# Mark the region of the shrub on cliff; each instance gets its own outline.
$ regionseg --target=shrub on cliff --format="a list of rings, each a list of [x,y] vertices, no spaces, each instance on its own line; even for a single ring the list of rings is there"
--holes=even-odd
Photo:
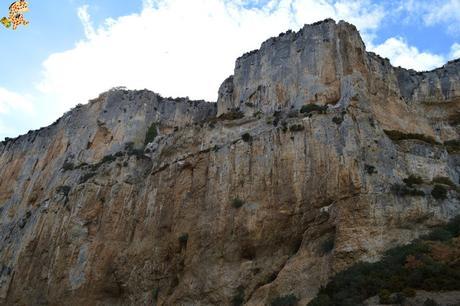
[[[292,132],[296,132],[304,130],[304,126],[300,124],[297,124],[290,126],[289,130]]]
[[[325,113],[327,110],[327,106],[322,106],[314,104],[306,104],[308,105],[303,105],[300,110],[300,113],[307,115],[314,112]]]
[[[295,295],[291,294],[287,295],[275,298],[271,303],[271,306],[293,306],[297,305],[299,300]]]
[[[392,140],[394,141],[409,140],[418,140],[434,145],[439,144],[433,137],[426,135],[415,133],[405,133],[400,131],[394,130],[384,130],[385,134]]]
[[[425,196],[425,193],[421,190],[419,190],[415,188],[408,187],[405,185],[398,184],[394,184],[391,188],[392,192],[401,197],[412,196]]]
[[[414,175],[411,174],[408,178],[404,179],[403,180],[403,181],[407,186],[412,187],[415,185],[423,184],[424,181],[423,180],[421,177]]]
[[[217,117],[222,120],[233,120],[240,119],[244,117],[244,113],[239,110],[235,109],[221,115],[222,116]]]
[[[433,188],[431,194],[435,199],[439,200],[443,200],[447,198],[447,189],[442,185],[436,184]]]
[[[242,140],[245,142],[251,142],[253,138],[252,137],[249,133],[244,133],[242,136]]]
[[[232,306],[239,306],[243,305],[244,301],[244,288],[240,286],[240,287],[237,288],[237,291],[232,300]]]
[[[148,129],[146,133],[144,144],[145,145],[146,145],[151,142],[156,138],[158,134],[157,127],[156,123],[152,123],[150,127]]]
[[[444,141],[444,145],[449,153],[453,154],[457,154],[460,153],[460,141],[458,140],[450,140],[445,142]]]
[[[233,199],[232,198],[232,202],[231,200],[232,207],[237,208],[237,209],[242,207],[244,205],[244,201],[241,199],[237,197]]]

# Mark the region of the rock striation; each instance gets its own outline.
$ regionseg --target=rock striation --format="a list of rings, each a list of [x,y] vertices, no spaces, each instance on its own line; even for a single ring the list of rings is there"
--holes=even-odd
[[[358,261],[376,261],[387,248],[409,242],[460,213],[460,60],[453,61],[434,71],[420,72],[392,67],[388,60],[367,52],[356,28],[348,23],[327,20],[267,40],[260,48],[237,59],[234,74],[222,83],[217,103],[184,99],[167,99],[148,91],[112,90],[66,114],[52,126],[0,143],[0,304],[13,305],[269,305],[278,297],[295,296],[305,306],[332,275]]]

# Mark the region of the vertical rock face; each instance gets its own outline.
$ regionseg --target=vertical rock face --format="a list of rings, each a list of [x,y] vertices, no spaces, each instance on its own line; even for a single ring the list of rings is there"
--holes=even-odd
[[[316,24],[307,25],[297,33],[290,31],[263,43],[259,50],[248,53],[237,59],[233,78],[224,83],[219,92],[219,114],[238,108],[246,110],[255,108],[266,113],[272,113],[276,110],[287,109],[299,109],[302,105],[310,103],[329,104],[336,104],[341,98],[345,98],[355,77],[361,77],[366,74],[366,58],[365,47],[355,27],[349,24],[342,22],[337,25],[333,20],[328,20]]]
[[[459,141],[460,105],[460,61],[451,62],[436,70],[422,73],[392,67],[387,60],[367,52],[355,27],[346,23],[328,20],[268,40],[257,50],[237,59],[234,75],[222,83],[217,103],[162,98],[152,92],[115,90],[71,111],[51,126],[0,144],[0,303],[10,305],[140,305],[144,304],[167,305],[269,305],[276,297],[293,294],[306,304],[331,275],[360,260],[375,261],[388,248],[408,242],[459,213],[460,147]],[[446,192],[432,192],[436,185]]]

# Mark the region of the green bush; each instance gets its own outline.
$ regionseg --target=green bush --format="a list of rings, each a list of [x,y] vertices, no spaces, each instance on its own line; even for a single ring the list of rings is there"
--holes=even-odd
[[[331,300],[329,296],[325,294],[319,294],[313,301],[308,304],[310,306],[329,306],[333,305]]]
[[[67,186],[63,185],[65,186],[60,186],[56,188],[56,192],[65,196],[65,197],[69,197],[68,196],[71,190],[71,187],[69,186]]]
[[[116,156],[112,155],[108,155],[104,156],[102,160],[100,162],[101,164],[108,163],[112,162],[116,160]]]
[[[288,295],[279,297],[278,297],[274,299],[271,303],[271,306],[293,306],[297,305],[299,300],[295,295],[291,294]]]
[[[441,184],[443,184],[451,187],[456,188],[456,186],[449,177],[435,177],[434,179],[433,177],[432,183]]]
[[[450,240],[453,236],[453,234],[449,231],[443,228],[440,228],[433,230],[431,233],[423,237],[425,240],[436,241],[446,241]]]
[[[334,248],[335,245],[334,240],[333,238],[329,238],[321,244],[321,248],[322,252],[326,254],[331,252]]]
[[[431,299],[426,299],[423,305],[424,306],[439,306],[439,305],[436,301]]]
[[[391,304],[393,303],[393,299],[391,297],[391,293],[390,291],[386,289],[383,289],[379,291],[379,303],[384,305]]]
[[[292,132],[296,132],[304,130],[304,126],[300,124],[297,124],[290,126],[289,130]]]
[[[322,106],[314,104],[306,104],[308,105],[303,105],[300,110],[300,113],[306,114],[307,115],[313,112],[325,113],[327,110],[327,106]]]
[[[240,119],[244,117],[244,113],[239,110],[232,110],[219,116],[219,119],[224,120],[233,120]]]
[[[62,169],[65,171],[70,171],[74,169],[74,164],[70,162],[65,161],[62,167]]]
[[[370,165],[366,164],[365,167],[365,171],[370,175],[371,175],[373,174],[378,172],[375,170],[375,166]]]
[[[405,297],[409,298],[417,296],[416,295],[416,291],[412,288],[404,288],[402,292],[403,293]]]
[[[244,301],[244,288],[240,286],[240,287],[237,288],[237,291],[232,300],[232,306],[239,306],[243,305]]]
[[[445,226],[443,228],[447,230],[455,237],[459,236],[460,234],[460,215],[455,217]]]
[[[460,125],[460,112],[458,112],[450,116],[449,117],[449,124],[454,126],[459,125]]]
[[[336,124],[339,125],[345,120],[341,117],[336,117],[338,116],[334,117],[333,117],[332,121],[334,121],[332,122]]]
[[[79,184],[81,184],[86,182],[91,178],[93,177],[98,173],[94,172],[90,172],[88,173],[87,173],[81,176],[79,180]]]
[[[156,123],[152,123],[150,127],[147,130],[145,138],[144,145],[146,145],[149,143],[150,143],[155,140],[155,139],[158,135],[158,132]]]
[[[447,198],[447,189],[442,185],[436,184],[433,188],[431,192],[431,194],[435,199],[439,200],[443,200]]]
[[[434,145],[439,144],[433,137],[421,134],[413,133],[406,133],[394,130],[384,130],[385,134],[392,140],[394,141],[409,140],[418,140]]]
[[[232,199],[231,203],[233,207],[237,209],[242,207],[244,204],[245,203],[244,200],[241,199],[237,197],[237,198]]]
[[[263,114],[261,111],[258,111],[254,113],[253,116],[254,117],[260,118]]]
[[[180,246],[182,247],[180,248],[184,248],[186,247],[188,242],[189,236],[187,233],[182,234],[179,238],[178,238]]]
[[[424,182],[422,178],[418,176],[414,175],[410,175],[408,178],[404,179],[403,180],[403,181],[407,186],[412,187],[415,185],[423,184]]]
[[[425,196],[425,193],[421,190],[416,189],[414,188],[410,188],[404,185],[398,184],[393,184],[391,188],[392,192],[399,196],[403,197],[408,196]]]
[[[152,297],[154,302],[156,302],[158,299],[159,292],[159,288],[154,288],[152,291]]]
[[[249,133],[244,133],[242,136],[242,140],[245,142],[251,142],[253,138],[252,137]]]
[[[449,153],[454,154],[460,153],[460,140],[450,140],[445,142],[444,141],[444,145]]]

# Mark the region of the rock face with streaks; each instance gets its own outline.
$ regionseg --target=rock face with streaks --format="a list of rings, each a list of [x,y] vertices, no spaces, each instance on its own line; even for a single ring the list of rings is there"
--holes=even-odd
[[[460,213],[459,187],[460,173],[460,61],[450,62],[443,67],[429,72],[418,72],[392,67],[388,60],[367,52],[356,28],[350,24],[327,20],[305,27],[296,33],[288,32],[264,42],[259,50],[248,53],[237,60],[234,74],[222,83],[217,103],[164,98],[147,91],[112,90],[66,114],[52,126],[0,143],[0,303],[10,305],[269,305],[275,298],[292,295],[305,305],[330,276],[360,260],[376,261],[386,249],[408,242]]]

